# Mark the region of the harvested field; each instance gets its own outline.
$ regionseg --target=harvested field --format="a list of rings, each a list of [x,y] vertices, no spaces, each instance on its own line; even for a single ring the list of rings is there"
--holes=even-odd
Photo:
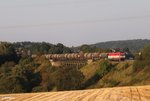
[[[127,87],[109,88],[96,89],[86,90],[71,91],[55,92],[51,92],[39,93],[35,93],[17,94],[4,94],[0,95],[0,100],[3,101],[150,101],[150,86],[138,86],[136,87]]]

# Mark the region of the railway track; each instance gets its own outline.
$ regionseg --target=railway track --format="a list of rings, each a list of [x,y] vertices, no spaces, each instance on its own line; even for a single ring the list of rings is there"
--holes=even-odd
[[[17,94],[4,94],[0,95],[0,100],[3,101],[150,101],[150,86],[136,86],[134,87],[127,87],[109,88],[96,89],[86,90],[71,91],[55,92],[51,92],[39,93],[35,93]]]

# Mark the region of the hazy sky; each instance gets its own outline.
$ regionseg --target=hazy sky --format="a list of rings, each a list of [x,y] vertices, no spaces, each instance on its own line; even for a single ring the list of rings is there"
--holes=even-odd
[[[98,42],[115,40],[138,39],[140,38],[145,39],[150,39],[150,0],[0,0],[0,41],[8,41],[12,42],[21,41],[44,41],[52,43],[62,43],[68,46],[74,46],[84,44],[89,44]]]

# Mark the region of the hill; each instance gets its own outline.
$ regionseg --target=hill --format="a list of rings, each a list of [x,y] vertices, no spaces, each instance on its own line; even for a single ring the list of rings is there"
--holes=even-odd
[[[150,71],[149,67],[145,67],[137,71],[134,70],[133,66],[134,62],[133,60],[121,62],[110,62],[106,60],[101,60],[96,62],[95,62],[85,66],[80,69],[82,73],[83,73],[85,77],[84,82],[84,89],[102,88],[108,87],[112,87],[129,86],[134,86],[149,85],[150,83],[150,76],[149,71]]]
[[[134,40],[130,40],[116,41],[101,42],[99,43],[93,44],[90,46],[95,46],[99,48],[105,49],[116,48],[122,48],[120,49],[127,48],[128,47],[132,52],[139,51],[137,50],[141,49],[146,45],[150,44],[150,40],[146,39],[136,39]]]

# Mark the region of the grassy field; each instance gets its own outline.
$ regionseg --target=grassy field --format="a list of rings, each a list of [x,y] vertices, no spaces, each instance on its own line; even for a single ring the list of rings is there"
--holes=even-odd
[[[71,91],[58,92],[54,92],[36,93],[18,94],[8,94],[0,95],[0,100],[3,101],[150,101],[150,86],[136,86],[134,87],[129,87],[111,88],[93,89],[89,90],[85,90]]]

